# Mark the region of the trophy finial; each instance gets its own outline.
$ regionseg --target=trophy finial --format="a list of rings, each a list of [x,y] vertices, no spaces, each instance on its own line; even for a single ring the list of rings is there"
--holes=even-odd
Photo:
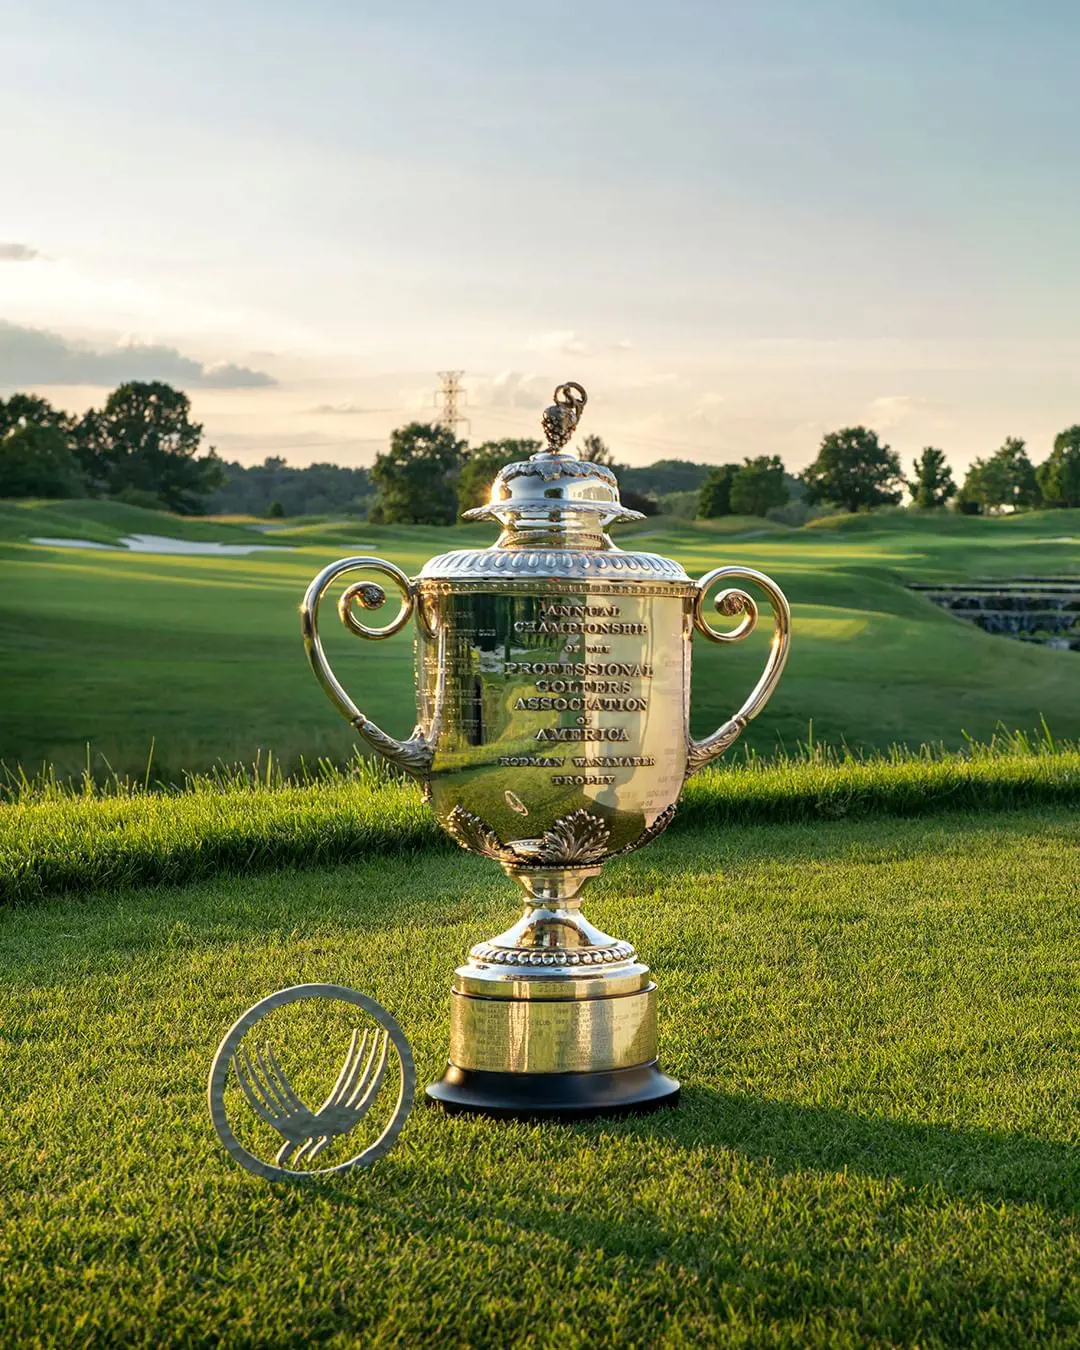
[[[603,532],[611,521],[641,519],[640,514],[621,504],[616,476],[609,466],[583,459],[572,449],[564,448],[574,434],[587,401],[586,390],[577,382],[566,382],[554,389],[554,402],[543,412],[542,423],[548,445],[525,460],[506,464],[494,479],[487,504],[464,512],[464,519],[497,519],[504,527],[499,546],[535,546],[542,539],[550,546],[579,549],[610,549],[613,545]]]
[[[573,435],[587,400],[586,390],[577,382],[565,382],[556,388],[553,395],[554,401],[542,414],[542,427],[548,443],[549,451],[557,453],[564,447]]]

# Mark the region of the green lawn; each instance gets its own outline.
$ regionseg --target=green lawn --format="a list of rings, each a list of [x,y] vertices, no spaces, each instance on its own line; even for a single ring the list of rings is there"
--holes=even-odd
[[[348,772],[325,767],[308,781],[288,783],[236,773],[189,779],[184,792],[147,791],[141,783],[72,788],[49,779],[19,784],[19,793],[0,805],[0,904],[19,904],[54,895],[127,885],[180,884],[222,874],[251,875],[288,867],[309,867],[456,848],[423,804],[418,785],[395,777],[377,761],[357,759]],[[813,752],[764,759],[735,755],[695,777],[684,789],[672,831],[727,831],[747,825],[799,823],[881,816],[931,816],[946,811],[1080,807],[1080,746],[1013,737],[951,753],[853,757],[816,747]]]
[[[451,547],[491,542],[494,531],[484,526],[448,530],[306,523],[272,536],[289,550],[245,558],[171,557],[53,549],[28,543],[30,535],[65,535],[108,540],[128,530],[249,541],[259,538],[243,525],[178,519],[115,504],[82,502],[0,508],[0,761],[78,772],[90,742],[98,765],[140,775],[153,740],[155,772],[167,779],[224,760],[248,760],[267,748],[288,764],[322,755],[343,760],[353,741],[315,685],[301,651],[295,610],[308,580],[323,564],[347,552],[375,552],[414,572],[428,556]],[[805,739],[812,720],[815,738],[877,748],[895,741],[961,743],[962,730],[985,739],[999,722],[1031,729],[1042,714],[1058,736],[1080,737],[1080,664],[1075,653],[1048,650],[983,634],[906,589],[905,582],[1078,570],[1077,512],[1060,511],[1001,520],[897,515],[829,520],[795,531],[725,521],[725,528],[652,519],[622,538],[681,560],[693,576],[722,563],[743,562],[770,572],[794,601],[795,639],[788,669],[770,707],[745,736],[746,743],[766,751]],[[412,727],[411,635],[365,644],[341,631],[330,631],[327,645],[361,708],[401,735]],[[727,717],[741,701],[764,657],[764,631],[733,650],[696,643],[693,727],[701,735]]]
[[[308,980],[336,980],[373,993],[398,1016],[415,1047],[421,1084],[438,1075],[446,1047],[450,972],[472,943],[503,928],[515,910],[513,889],[493,864],[461,853],[439,834],[416,789],[368,769],[275,788],[276,765],[349,756],[353,742],[312,681],[300,647],[295,607],[311,574],[344,552],[378,553],[414,572],[431,553],[492,540],[490,529],[398,529],[302,522],[275,536],[289,550],[245,559],[153,556],[37,547],[32,533],[111,541],[126,531],[257,542],[244,524],[183,520],[111,504],[0,505],[0,760],[79,771],[87,742],[117,770],[141,777],[154,739],[153,779],[259,754],[263,784],[223,778],[168,796],[124,786],[105,797],[31,785],[0,809],[0,1072],[6,1145],[0,1200],[0,1344],[507,1345],[1080,1345],[1080,1140],[1077,1129],[1080,750],[1014,742],[962,753],[858,759],[814,751],[763,763],[738,756],[690,783],[673,830],[640,854],[612,864],[591,890],[590,917],[637,944],[660,984],[663,1061],[685,1084],[680,1109],[644,1120],[542,1128],[445,1118],[418,1108],[395,1151],[372,1171],[304,1188],[268,1186],[231,1165],[211,1132],[202,1095],[213,1046],[241,1010],[275,988]],[[737,560],[769,571],[793,598],[796,642],[784,682],[745,743],[763,751],[804,739],[869,747],[989,736],[997,723],[1032,728],[1042,714],[1058,737],[1080,739],[1080,656],[983,635],[906,589],[906,582],[1078,571],[1076,511],[992,521],[901,515],[829,519],[797,532],[734,520],[711,526],[644,521],[626,540],[680,559],[692,575]],[[327,646],[363,708],[395,732],[412,726],[410,638],[369,645],[332,631]],[[738,704],[765,650],[763,634],[733,652],[696,644],[694,732],[708,731]]]
[[[381,857],[359,865],[55,899],[0,913],[0,1054],[6,1129],[0,1236],[0,1343],[9,1344],[507,1345],[1072,1346],[1080,1339],[1080,1256],[1076,1065],[1080,1042],[1075,807],[1038,811],[683,830],[606,869],[587,908],[599,925],[635,941],[660,983],[663,1062],[685,1085],[680,1109],[641,1120],[543,1128],[446,1118],[418,1108],[394,1152],[372,1171],[304,1188],[269,1186],[232,1166],[213,1138],[202,1097],[211,1050],[238,1012],[274,988],[307,980],[337,980],[371,992],[397,1014],[415,1047],[421,1083],[437,1075],[446,1046],[450,971],[471,943],[500,929],[514,910],[510,886],[492,864],[457,852]]]

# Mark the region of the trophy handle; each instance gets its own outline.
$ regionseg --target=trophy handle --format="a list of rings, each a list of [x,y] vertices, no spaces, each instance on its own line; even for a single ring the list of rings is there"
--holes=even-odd
[[[729,587],[718,594],[715,604],[719,612],[729,616],[743,613],[742,621],[730,632],[720,632],[713,628],[704,616],[703,608],[707,591],[718,581],[750,581],[766,593],[774,614],[773,634],[768,659],[761,677],[737,713],[712,734],[700,741],[689,739],[688,778],[720,755],[734,742],[750,720],[756,716],[771,696],[786,663],[790,644],[791,624],[790,606],[784,594],[768,576],[753,569],[729,565],[710,571],[698,581],[693,613],[694,625],[709,640],[719,643],[738,642],[754,630],[758,617],[758,607],[752,596],[738,587]]]
[[[345,589],[337,605],[340,620],[352,632],[368,639],[384,639],[400,631],[411,618],[416,602],[416,589],[410,578],[395,565],[375,557],[357,556],[339,560],[322,570],[309,585],[301,606],[301,629],[307,656],[317,679],[338,711],[376,751],[403,770],[422,779],[430,771],[434,749],[420,727],[416,727],[411,737],[403,742],[387,734],[359,710],[335,676],[324,652],[318,630],[319,607],[326,590],[337,578],[351,572],[364,570],[382,572],[397,584],[403,596],[400,611],[388,625],[372,628],[360,622],[353,610],[354,601],[367,610],[379,609],[387,599],[383,587],[373,582],[357,582]]]

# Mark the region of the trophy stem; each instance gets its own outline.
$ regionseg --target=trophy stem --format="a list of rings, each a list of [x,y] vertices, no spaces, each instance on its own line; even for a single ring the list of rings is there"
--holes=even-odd
[[[560,867],[523,869],[511,864],[506,864],[503,870],[519,884],[530,903],[543,904],[553,901],[564,903],[576,902],[580,904],[580,894],[589,881],[601,872],[602,867],[598,865],[587,867]]]
[[[523,950],[542,953],[571,952],[581,953],[582,949],[612,950],[626,948],[626,955],[633,951],[597,928],[583,915],[581,908],[581,894],[589,880],[600,872],[600,866],[575,869],[564,868],[526,871],[510,865],[504,869],[521,887],[525,897],[524,913],[509,929],[473,950],[474,957],[483,949]]]

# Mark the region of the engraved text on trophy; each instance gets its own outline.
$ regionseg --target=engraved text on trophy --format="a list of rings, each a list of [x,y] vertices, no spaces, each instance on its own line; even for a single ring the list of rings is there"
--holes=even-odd
[[[447,635],[432,789],[436,808],[442,816],[459,804],[482,818],[502,839],[541,834],[554,820],[581,806],[599,813],[612,827],[612,851],[624,847],[677,798],[686,770],[685,730],[682,724],[686,679],[685,611],[675,595],[590,590],[555,595],[486,591],[478,589],[438,595],[438,604]],[[440,673],[437,642],[424,640],[419,662],[423,718],[433,719]]]

